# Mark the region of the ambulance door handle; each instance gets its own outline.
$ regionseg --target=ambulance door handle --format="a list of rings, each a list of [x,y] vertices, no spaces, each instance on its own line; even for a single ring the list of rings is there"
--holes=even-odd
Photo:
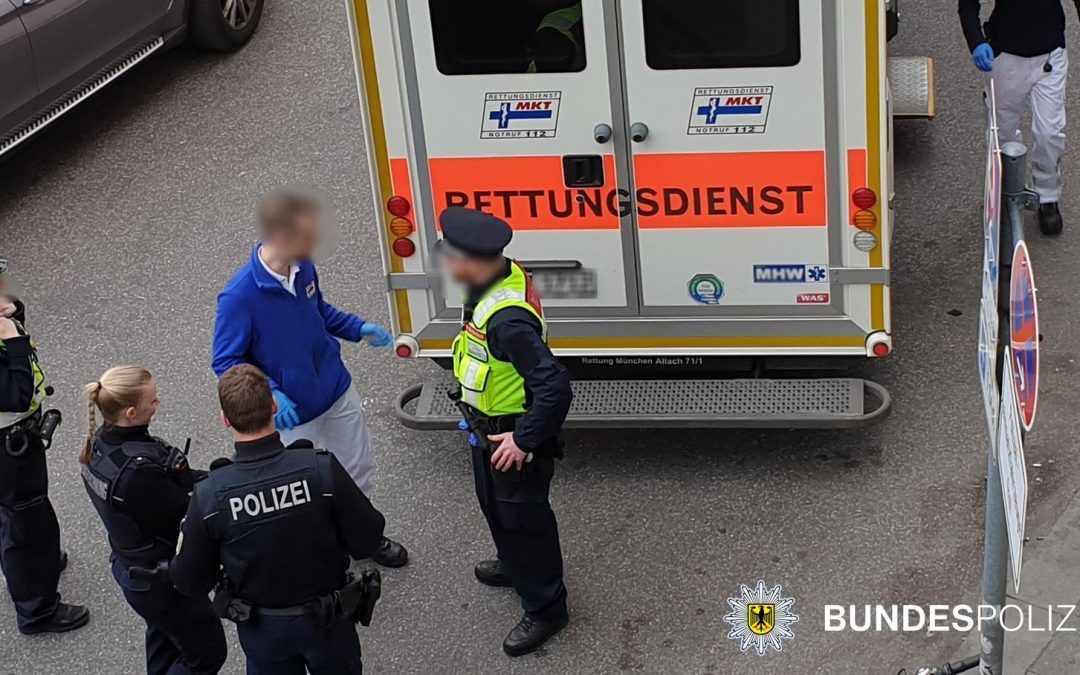
[[[637,122],[631,126],[630,132],[631,138],[635,143],[640,143],[646,140],[649,134],[649,128],[645,123]]]
[[[594,138],[597,143],[602,144],[608,143],[611,139],[613,134],[613,130],[611,126],[607,124],[601,123],[594,128]]]

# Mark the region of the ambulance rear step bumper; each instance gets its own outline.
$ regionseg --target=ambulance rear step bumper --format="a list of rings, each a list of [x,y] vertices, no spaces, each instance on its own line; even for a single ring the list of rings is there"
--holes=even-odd
[[[884,387],[871,381],[848,378],[827,379],[632,380],[578,381],[573,383],[575,398],[566,424],[567,428],[847,428],[865,426],[881,421],[891,410],[891,397]],[[413,386],[400,394],[396,403],[396,413],[406,427],[419,430],[456,430],[461,416],[447,394],[455,384],[448,382],[431,382]]]
[[[934,64],[933,59],[926,57],[888,57],[888,77],[892,100],[893,116],[900,117],[933,118],[936,114]]]

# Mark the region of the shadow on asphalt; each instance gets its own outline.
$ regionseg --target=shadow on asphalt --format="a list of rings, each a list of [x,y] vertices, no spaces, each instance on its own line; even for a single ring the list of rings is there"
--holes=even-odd
[[[227,56],[204,53],[185,45],[180,45],[139,65],[86,100],[0,160],[0,215],[10,201],[65,167],[78,163],[110,128],[121,127],[146,104],[160,96],[162,91],[179,84],[190,74]],[[184,115],[185,110],[177,110],[175,114]]]

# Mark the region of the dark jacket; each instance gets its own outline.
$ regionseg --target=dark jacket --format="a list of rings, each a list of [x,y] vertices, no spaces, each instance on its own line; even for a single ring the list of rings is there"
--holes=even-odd
[[[179,535],[180,523],[189,506],[189,495],[198,477],[203,473],[192,470],[181,453],[161,439],[151,436],[146,426],[124,427],[104,425],[95,436],[89,462],[83,475],[89,495],[107,530],[113,554],[126,565],[152,566],[170,558],[175,550]],[[102,489],[107,490],[105,499],[100,493]]]
[[[182,526],[182,540],[170,569],[171,580],[179,591],[192,596],[205,596],[222,577],[222,569],[238,598],[262,607],[284,608],[303,604],[344,587],[351,558],[361,559],[370,556],[382,542],[384,520],[332,454],[311,448],[308,442],[298,442],[286,450],[277,432],[258,440],[236,444],[235,463],[213,469],[206,478],[198,482]]]
[[[525,380],[527,412],[515,421],[514,441],[525,452],[536,452],[542,454],[558,454],[561,450],[561,431],[573,399],[569,373],[553,354],[542,338],[542,327],[534,315],[522,308],[510,307],[497,312],[488,320],[487,339],[493,357],[502,361],[509,361]],[[467,314],[486,291],[487,287],[471,291],[466,304]],[[508,275],[510,270],[508,260],[507,267]]]
[[[1066,22],[1061,0],[996,0],[993,11],[984,28],[980,18],[980,0],[959,0],[959,13],[962,27],[970,52],[983,42],[989,42],[996,54],[1007,53],[1023,57],[1032,57],[1045,55],[1066,44],[1065,37]],[[1080,0],[1073,0],[1074,4],[1080,12]]]
[[[32,357],[33,351],[29,335],[21,336],[4,340],[4,346],[0,348],[0,411],[18,413],[28,410],[32,404],[35,387],[32,365]],[[16,305],[16,314],[11,318],[25,326],[25,308],[21,302],[12,298],[12,302]]]

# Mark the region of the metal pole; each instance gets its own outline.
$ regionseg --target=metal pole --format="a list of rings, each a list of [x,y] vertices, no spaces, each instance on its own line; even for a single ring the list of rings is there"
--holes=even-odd
[[[1026,192],[1026,149],[1023,144],[1010,142],[1002,146],[1002,212],[1000,216],[999,309],[998,372],[998,390],[1003,392],[1003,387],[1014,385],[1002,381],[1004,348],[1009,338],[1009,300],[1011,281],[1011,259],[1015,243],[1023,237],[1021,211],[1025,204]],[[988,456],[984,540],[984,560],[981,605],[996,607],[998,615],[1006,603],[1009,550],[1009,544],[1000,474],[995,449],[997,443],[991,440]],[[1004,631],[997,616],[980,622],[980,675],[1003,675]]]

